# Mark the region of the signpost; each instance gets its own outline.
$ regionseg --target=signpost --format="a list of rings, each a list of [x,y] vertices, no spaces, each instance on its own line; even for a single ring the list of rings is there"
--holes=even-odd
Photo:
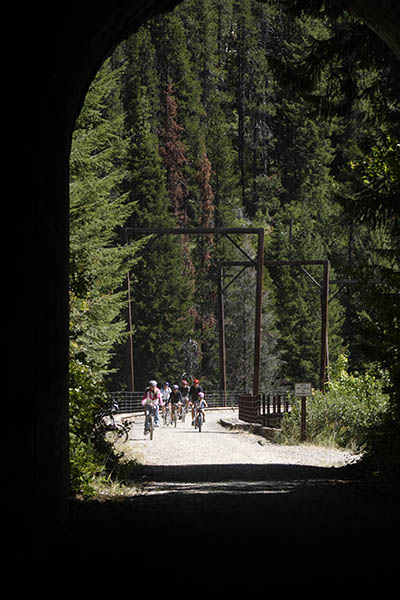
[[[312,384],[310,383],[295,383],[295,395],[297,396],[304,397],[311,396],[312,394]]]
[[[305,441],[306,437],[306,398],[312,396],[312,383],[295,383],[294,388],[295,396],[301,397],[301,438],[300,436],[301,441]]]

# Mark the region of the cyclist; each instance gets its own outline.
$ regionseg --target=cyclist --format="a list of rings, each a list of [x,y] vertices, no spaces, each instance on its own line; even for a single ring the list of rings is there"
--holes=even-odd
[[[145,409],[145,427],[144,432],[145,434],[149,433],[149,417],[151,411],[154,416],[154,423],[155,427],[159,427],[159,406],[161,399],[161,395],[160,391],[157,386],[157,381],[153,380],[149,380],[149,386],[146,390],[144,396],[142,400],[142,404]]]
[[[177,384],[172,385],[172,390],[169,399],[171,414],[171,418],[173,418],[175,411],[178,411],[178,415],[179,415],[183,400],[182,395]]]
[[[187,381],[183,379],[182,378],[181,383],[180,389],[182,396],[184,405],[186,409],[187,411],[189,407],[189,398],[190,386],[189,386]]]
[[[194,425],[195,415],[195,405],[197,401],[199,392],[203,392],[203,389],[198,379],[193,379],[193,383],[191,387],[190,386],[189,397],[192,409],[192,425]]]
[[[199,392],[198,395],[195,407],[196,412],[201,412],[203,418],[203,422],[205,422],[205,411],[204,409],[208,407],[208,405],[205,399],[204,394],[203,392]]]
[[[162,413],[163,418],[164,416],[166,406],[169,402],[169,398],[171,393],[171,389],[169,385],[169,382],[166,381],[162,387],[160,391],[161,393],[161,402],[160,402]]]

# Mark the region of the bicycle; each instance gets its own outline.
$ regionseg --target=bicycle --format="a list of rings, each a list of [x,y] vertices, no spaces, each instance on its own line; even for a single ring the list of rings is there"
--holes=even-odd
[[[170,423],[170,410],[169,405],[167,402],[162,408],[162,417],[164,426],[168,426]]]
[[[181,419],[182,423],[184,423],[186,418],[187,410],[188,412],[187,404],[184,400],[181,410]]]
[[[125,417],[121,418],[121,424],[117,423],[118,427],[120,424],[119,430],[124,430],[125,441],[128,441],[129,437],[129,433],[132,426],[135,422],[132,418],[133,417]]]
[[[146,404],[145,407],[145,427],[144,434],[149,433],[150,440],[153,440],[155,426],[154,425],[154,416],[155,408],[153,404]]]
[[[197,427],[200,433],[201,431],[204,420],[202,409],[199,405],[198,407],[196,407],[195,421],[194,425],[196,429]]]
[[[173,404],[171,408],[172,408],[171,415],[171,424],[173,424],[176,428],[177,424],[178,417],[179,415],[180,403],[176,403],[178,404]]]
[[[104,435],[109,432],[115,432],[118,438],[122,438],[123,442],[127,442],[129,437],[129,432],[132,425],[132,421],[127,421],[126,419],[121,423],[115,422],[114,413],[118,411],[118,406],[114,401],[110,406],[99,411],[95,418],[94,435]]]

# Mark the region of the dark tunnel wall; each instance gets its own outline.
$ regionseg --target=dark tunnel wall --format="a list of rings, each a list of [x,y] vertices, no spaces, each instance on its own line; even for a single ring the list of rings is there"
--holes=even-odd
[[[18,449],[23,457],[17,467],[9,457],[9,481],[15,492],[10,502],[14,507],[18,496],[24,505],[21,533],[24,537],[35,521],[37,528],[33,539],[45,539],[68,514],[68,292],[68,168],[70,144],[74,123],[90,83],[102,63],[116,45],[150,16],[173,7],[178,0],[143,0],[90,2],[59,1],[55,12],[46,4],[14,5],[5,22],[10,29],[12,40],[4,54],[6,92],[5,135],[3,142],[7,151],[5,176],[10,192],[7,196],[7,227],[10,231],[4,256],[13,256],[13,260],[6,259],[5,294],[9,301],[6,319],[11,325],[5,344],[9,364],[6,369],[9,392],[8,401],[21,419],[22,435],[18,436]],[[361,2],[349,0],[336,3],[353,10],[387,42],[400,59],[400,4],[395,0]],[[7,432],[7,447],[15,448],[15,431],[11,424]]]

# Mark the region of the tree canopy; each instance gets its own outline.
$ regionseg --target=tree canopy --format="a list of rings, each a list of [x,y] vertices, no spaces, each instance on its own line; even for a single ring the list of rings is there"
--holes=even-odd
[[[71,157],[71,362],[85,366],[103,390],[129,386],[126,340],[127,276],[130,272],[136,386],[142,390],[149,378],[174,379],[187,368],[189,346],[197,349],[189,362],[208,387],[219,387],[216,281],[218,261],[236,259],[238,250],[230,241],[217,236],[129,238],[123,233],[125,227],[263,227],[266,235],[265,259],[330,260],[332,285],[329,306],[329,358],[332,363],[345,352],[351,372],[362,372],[378,363],[389,369],[395,410],[399,412],[399,333],[398,329],[399,269],[399,65],[384,44],[359,21],[326,1],[186,0],[171,12],[150,20],[119,46],[100,71],[89,92],[74,134]],[[308,380],[318,387],[321,323],[320,269],[309,267],[307,276],[300,268],[274,267],[264,270],[261,384],[264,390],[297,380]],[[252,346],[254,307],[254,279],[248,270],[232,283],[226,295],[227,375],[230,389],[248,388],[252,375]],[[245,251],[255,253],[250,244]]]

